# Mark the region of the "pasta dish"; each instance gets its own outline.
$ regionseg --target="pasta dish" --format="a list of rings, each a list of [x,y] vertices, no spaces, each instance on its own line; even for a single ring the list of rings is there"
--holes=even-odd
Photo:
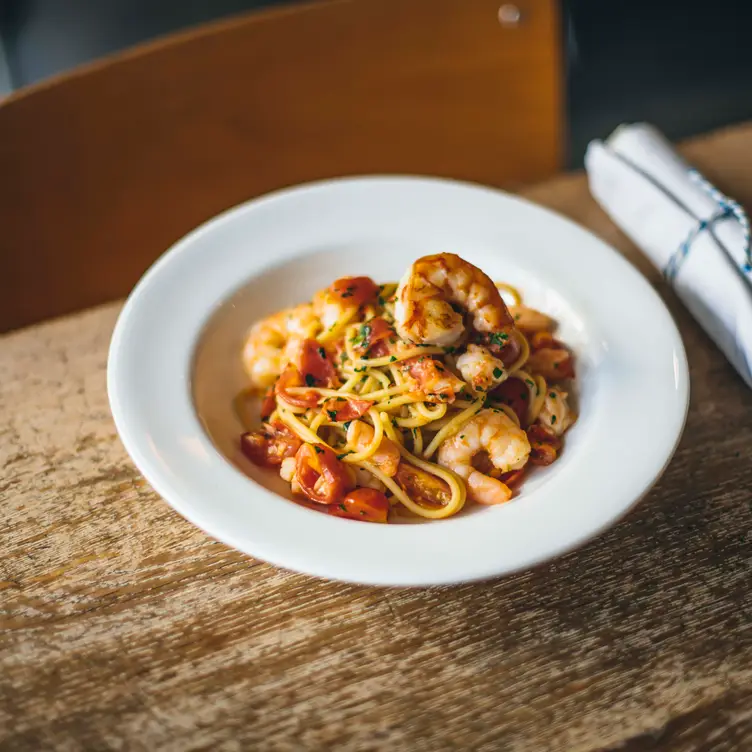
[[[491,279],[478,268],[454,254],[443,253],[416,259],[398,283],[378,284],[368,277],[344,277],[316,294],[311,301],[277,313],[251,326],[241,357],[251,385],[236,398],[238,414],[245,417],[254,398],[262,397],[259,422],[240,437],[241,452],[257,465],[276,469],[302,504],[340,517],[386,523],[403,517],[448,518],[470,503],[493,505],[510,501],[531,466],[551,464],[560,455],[563,435],[576,419],[568,398],[574,376],[573,354],[553,335],[556,322],[546,314],[525,306],[517,289]]]

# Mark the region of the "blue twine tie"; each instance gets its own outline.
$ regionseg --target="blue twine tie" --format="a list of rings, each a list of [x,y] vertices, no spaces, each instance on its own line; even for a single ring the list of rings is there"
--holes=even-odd
[[[707,219],[699,220],[697,225],[670,258],[664,270],[664,276],[670,283],[674,280],[682,263],[688,255],[694,241],[705,230],[712,229],[716,222],[732,217],[738,221],[742,229],[743,234],[745,262],[740,267],[745,274],[752,274],[752,250],[750,244],[750,225],[749,218],[740,204],[722,193],[708,181],[696,169],[689,169],[688,174],[690,179],[701,187],[713,200],[718,206],[718,210]]]

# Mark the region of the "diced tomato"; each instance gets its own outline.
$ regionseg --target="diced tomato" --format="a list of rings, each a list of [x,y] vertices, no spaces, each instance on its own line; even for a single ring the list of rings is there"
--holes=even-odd
[[[445,506],[451,501],[451,491],[447,483],[441,479],[403,460],[398,467],[394,479],[410,498],[418,504],[432,508]]]
[[[417,383],[419,388],[431,401],[446,402],[453,402],[457,392],[463,388],[464,383],[439,362],[431,357],[423,356],[418,356],[402,362],[402,366],[408,371],[410,375]]]
[[[299,387],[303,386],[303,376],[295,365],[291,363],[289,363],[275,384],[275,394],[288,404],[300,407],[314,407],[318,404],[319,398],[318,393],[312,391],[295,394],[287,391],[290,387]]]
[[[374,344],[370,349],[369,353],[370,357],[375,358],[379,358],[384,357],[390,354],[389,340],[383,339]]]
[[[384,493],[370,488],[360,487],[346,494],[341,502],[330,505],[327,509],[330,514],[351,519],[381,523],[386,523],[390,507],[389,501]]]
[[[339,502],[348,491],[352,489],[353,483],[345,465],[340,461],[329,447],[322,445],[314,445],[306,443],[297,450],[295,476],[304,494],[313,501],[323,504],[333,504]]]
[[[379,291],[379,286],[369,277],[363,276],[361,277],[346,277],[336,280],[329,288],[330,293],[344,304],[358,307],[376,299]]]
[[[381,357],[389,353],[388,340],[396,336],[393,328],[383,317],[376,317],[361,326],[360,333],[353,347],[358,354],[362,355],[370,351],[371,357]]]
[[[514,488],[520,485],[525,475],[525,467],[521,469],[502,474],[498,479],[510,488]]]
[[[473,342],[487,348],[493,355],[501,360],[505,366],[509,366],[518,360],[521,350],[521,346],[517,337],[512,335],[513,327],[494,333],[476,333],[470,338]]]
[[[372,401],[349,398],[330,398],[325,401],[322,406],[322,410],[326,412],[331,420],[342,422],[357,419],[366,413],[373,405]]]
[[[555,461],[561,448],[562,443],[560,439],[542,425],[536,423],[527,429],[528,438],[531,446],[530,463],[537,465],[549,465]]]
[[[290,428],[280,421],[275,421],[271,423],[264,424],[262,431],[244,433],[241,437],[241,451],[253,462],[258,465],[267,467],[280,465],[285,458],[295,456],[302,444],[301,440]]]
[[[491,396],[510,406],[518,416],[520,423],[524,425],[526,423],[529,397],[529,392],[527,387],[519,378],[509,378],[491,392]]]
[[[273,386],[268,388],[262,401],[260,411],[262,421],[266,421],[271,415],[276,407],[275,390]]]
[[[339,386],[340,382],[334,365],[324,347],[315,339],[307,339],[302,341],[298,353],[298,368],[307,386],[320,386],[330,388]]]

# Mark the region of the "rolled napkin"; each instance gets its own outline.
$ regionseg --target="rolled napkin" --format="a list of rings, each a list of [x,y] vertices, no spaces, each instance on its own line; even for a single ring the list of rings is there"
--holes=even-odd
[[[749,222],[742,208],[711,185],[678,156],[666,139],[649,124],[622,125],[605,141],[593,141],[588,146],[585,161],[591,193],[613,220],[664,274],[688,309],[748,384],[752,387],[752,265]]]

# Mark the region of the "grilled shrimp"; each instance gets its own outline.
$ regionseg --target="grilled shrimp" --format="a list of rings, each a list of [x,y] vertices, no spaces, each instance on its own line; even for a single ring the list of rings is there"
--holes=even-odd
[[[575,417],[572,410],[567,401],[568,393],[556,386],[549,386],[544,402],[538,417],[538,421],[555,435],[560,436],[571,426],[574,421]]]
[[[384,435],[377,450],[368,460],[386,475],[390,477],[395,476],[400,459],[400,452],[398,446]],[[374,438],[374,428],[363,420],[353,420],[347,429],[347,439],[350,445],[358,452],[363,451]]]
[[[450,469],[466,480],[469,498],[479,503],[489,505],[505,502],[511,498],[512,492],[502,481],[478,470],[473,463],[489,465],[501,474],[520,469],[524,466],[528,459],[531,449],[526,433],[513,422],[505,413],[484,408],[462,427],[459,432],[443,442],[439,449],[438,460],[439,464]]]
[[[478,332],[495,333],[513,329],[513,320],[493,281],[478,268],[454,254],[444,253],[420,258],[411,265],[401,280],[397,289],[394,313],[397,332],[404,339],[413,343],[449,346],[457,342],[464,330],[462,311],[455,310],[455,305],[470,315],[474,327]]]
[[[525,334],[533,334],[540,331],[552,331],[555,327],[555,320],[543,313],[535,309],[522,305],[509,306],[509,311],[512,316],[517,328]]]
[[[374,300],[378,293],[379,287],[368,277],[345,277],[337,280],[329,287],[316,293],[312,302],[314,311],[319,317],[325,330],[331,329],[343,316],[355,309]]]
[[[305,338],[314,336],[322,325],[310,304],[303,304],[292,308],[286,309],[256,323],[251,329],[244,348],[242,357],[245,369],[249,376],[253,385],[257,387],[267,387],[273,384],[290,361],[294,359],[300,344]]]
[[[470,383],[475,390],[486,392],[502,383],[508,376],[503,362],[492,355],[490,351],[484,347],[473,344],[469,344],[465,353],[457,357],[456,364],[466,382]]]
[[[434,402],[452,402],[464,386],[463,381],[453,374],[439,361],[429,357],[420,356],[403,361],[402,367],[416,383],[418,388],[426,397],[427,401]]]

